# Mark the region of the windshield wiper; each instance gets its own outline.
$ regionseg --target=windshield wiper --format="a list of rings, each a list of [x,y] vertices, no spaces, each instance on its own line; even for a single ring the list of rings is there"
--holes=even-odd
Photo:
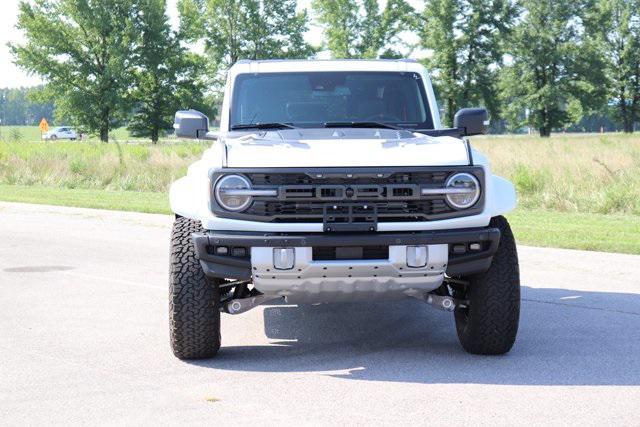
[[[405,130],[399,127],[384,123],[371,121],[361,121],[363,122],[355,121],[346,121],[344,122],[325,122],[323,127],[330,128],[337,128],[341,127],[352,128],[381,128],[397,130]]]
[[[283,129],[281,128],[290,129],[296,129],[297,127],[287,123],[275,122],[268,122],[264,123],[258,122],[259,123],[238,124],[232,125],[230,130],[254,129]]]

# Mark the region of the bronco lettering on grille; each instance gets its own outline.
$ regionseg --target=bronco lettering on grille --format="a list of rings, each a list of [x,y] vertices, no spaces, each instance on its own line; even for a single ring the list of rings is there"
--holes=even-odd
[[[304,185],[282,186],[278,188],[278,199],[288,201],[298,200],[299,201],[307,201],[311,200],[326,201],[363,200],[414,200],[420,198],[420,187],[416,184],[391,184],[387,185]]]

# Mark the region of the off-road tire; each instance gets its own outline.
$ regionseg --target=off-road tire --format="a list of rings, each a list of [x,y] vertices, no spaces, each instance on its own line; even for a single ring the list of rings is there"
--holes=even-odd
[[[199,222],[179,216],[174,222],[171,239],[169,290],[169,311],[171,347],[175,356],[181,359],[201,359],[214,357],[219,349],[221,340],[220,331],[220,300],[218,283],[207,279],[196,256],[191,234],[201,230],[201,226]]]
[[[455,310],[456,329],[461,344],[466,351],[473,354],[490,355],[500,355],[508,352],[514,344],[518,328],[520,307],[520,283],[517,251],[515,241],[507,220],[501,216],[491,218],[490,227],[500,228],[501,233],[500,242],[488,272],[464,278],[469,282],[466,293],[466,298],[469,302],[468,308],[459,308]]]

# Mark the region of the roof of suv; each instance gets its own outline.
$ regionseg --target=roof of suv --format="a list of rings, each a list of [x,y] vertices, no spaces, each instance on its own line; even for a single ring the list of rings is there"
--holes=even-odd
[[[276,72],[331,71],[380,71],[403,72],[411,71],[418,72],[423,70],[423,66],[415,60],[408,59],[392,60],[341,59],[339,60],[242,60],[235,63],[230,71],[235,74],[247,73]]]

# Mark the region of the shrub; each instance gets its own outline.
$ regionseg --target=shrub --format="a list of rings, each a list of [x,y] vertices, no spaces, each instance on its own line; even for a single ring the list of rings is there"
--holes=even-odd
[[[523,196],[532,195],[543,190],[545,186],[545,178],[543,173],[539,171],[533,171],[525,165],[519,164],[516,167],[513,177],[514,184],[518,192]]]
[[[16,142],[20,142],[23,138],[22,132],[16,127],[15,127],[11,129],[9,138],[11,139],[9,140]]]

